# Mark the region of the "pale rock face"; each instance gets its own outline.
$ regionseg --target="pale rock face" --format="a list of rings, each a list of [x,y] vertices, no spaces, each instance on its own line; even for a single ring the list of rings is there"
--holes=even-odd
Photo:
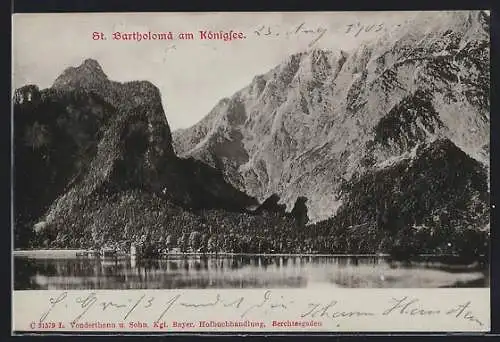
[[[446,12],[438,14],[424,13],[377,41],[365,43],[353,52],[317,50],[294,55],[264,75],[256,76],[252,83],[229,98],[220,101],[210,113],[196,125],[173,133],[174,149],[180,157],[193,157],[221,170],[229,182],[262,202],[275,192],[290,211],[299,195],[307,197],[311,222],[332,217],[344,200],[339,186],[353,177],[388,164],[392,159],[407,155],[417,146],[443,138],[447,138],[470,156],[489,167],[489,17],[483,12]]]

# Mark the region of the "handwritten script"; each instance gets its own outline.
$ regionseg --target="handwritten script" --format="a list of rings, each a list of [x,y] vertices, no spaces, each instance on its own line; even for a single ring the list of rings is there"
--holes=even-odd
[[[304,21],[298,25],[287,30],[282,30],[278,27],[273,27],[270,25],[260,25],[254,29],[255,36],[264,37],[289,38],[293,37],[310,36],[311,40],[308,45],[310,47],[314,46],[321,39],[322,39],[329,30],[327,28],[320,26],[308,26]],[[371,24],[364,24],[360,22],[357,22],[346,25],[341,29],[344,34],[356,37],[360,36],[362,34],[379,32],[383,30],[387,30],[388,28],[385,23]],[[394,25],[394,28],[401,26],[399,23],[398,25]]]
[[[473,302],[469,300],[439,306],[439,301],[432,301],[432,307],[419,297],[405,296],[391,297],[379,305],[380,301],[374,306],[370,306],[365,310],[361,310],[361,305],[333,297],[320,300],[306,300],[283,294],[278,290],[266,290],[255,296],[238,295],[237,292],[213,292],[202,296],[204,300],[192,298],[193,296],[181,291],[153,292],[159,295],[153,295],[148,291],[134,291],[130,294],[124,291],[117,301],[115,294],[110,300],[105,294],[94,292],[83,293],[63,292],[48,299],[44,311],[40,313],[36,322],[31,324],[32,327],[49,322],[55,327],[54,321],[65,317],[67,324],[72,327],[88,319],[96,319],[126,322],[151,317],[153,327],[168,326],[168,322],[180,316],[190,317],[197,312],[210,317],[214,313],[240,320],[259,318],[273,320],[272,326],[285,323],[275,322],[276,317],[287,317],[287,319],[312,320],[319,322],[335,321],[337,327],[347,321],[366,319],[390,319],[403,316],[407,319],[418,319],[418,317],[431,317],[438,320],[443,317],[453,320],[459,320],[473,328],[480,328],[486,324],[474,310]],[[182,327],[195,327],[194,323],[183,323]]]

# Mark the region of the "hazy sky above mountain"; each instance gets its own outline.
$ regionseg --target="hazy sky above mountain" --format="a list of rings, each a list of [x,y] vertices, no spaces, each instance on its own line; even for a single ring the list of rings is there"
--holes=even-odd
[[[326,29],[326,31],[313,47],[350,50],[364,40],[375,38],[384,33],[389,33],[415,16],[416,12],[353,12],[310,13],[178,13],[90,14],[16,14],[13,20],[13,86],[16,88],[26,84],[36,84],[41,88],[50,87],[54,80],[67,67],[80,65],[85,58],[96,58],[110,79],[117,81],[148,80],[159,87],[168,121],[172,129],[189,127],[204,117],[221,98],[228,97],[251,82],[254,76],[266,72],[285,59],[288,55],[308,49],[308,45]],[[194,32],[195,40],[120,41],[111,39],[111,33],[116,32],[172,32],[175,36],[180,32]],[[231,42],[199,40],[199,30],[226,31],[232,30],[244,32],[246,39]],[[91,34],[96,31],[102,32],[109,38],[104,41],[94,41]]]

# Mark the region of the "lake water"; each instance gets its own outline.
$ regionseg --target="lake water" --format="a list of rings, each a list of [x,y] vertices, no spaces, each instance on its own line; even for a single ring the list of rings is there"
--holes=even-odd
[[[391,262],[382,257],[308,256],[240,256],[217,257],[183,256],[170,257],[164,260],[140,261],[126,257],[105,259],[91,258],[37,256],[14,256],[15,290],[39,289],[135,289],[228,288],[297,288],[330,287],[365,288],[410,288],[465,287],[489,287],[488,268],[471,265],[444,265],[437,257],[410,263]]]

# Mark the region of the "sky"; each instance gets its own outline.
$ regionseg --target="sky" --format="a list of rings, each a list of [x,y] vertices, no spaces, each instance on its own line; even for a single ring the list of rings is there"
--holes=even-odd
[[[110,80],[122,82],[134,80],[149,80],[161,90],[163,107],[172,130],[188,127],[203,119],[220,99],[230,96],[250,83],[255,76],[265,73],[283,61],[291,54],[314,48],[321,48],[351,50],[364,40],[369,40],[391,30],[413,16],[416,12],[352,12],[234,13],[114,13],[14,14],[13,19],[13,88],[36,83],[41,89],[50,87],[53,82],[67,67],[80,65],[87,58],[97,59]],[[174,40],[128,41],[112,39],[112,32],[135,32],[173,32]],[[242,32],[246,38],[227,42],[215,40],[199,40],[199,30]],[[179,40],[178,33],[194,32],[195,40]],[[107,40],[92,40],[93,32],[103,32]],[[313,46],[309,46],[324,30],[325,32]]]

